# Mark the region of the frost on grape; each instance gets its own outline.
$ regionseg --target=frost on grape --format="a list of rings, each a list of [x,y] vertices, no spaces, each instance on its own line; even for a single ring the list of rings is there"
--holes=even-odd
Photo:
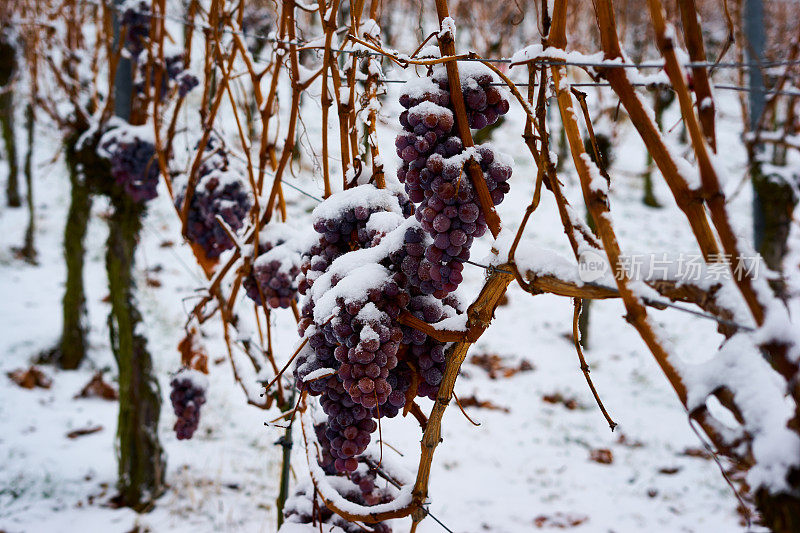
[[[109,161],[114,184],[126,194],[135,202],[142,202],[156,198],[160,173],[159,164],[153,140],[153,129],[147,125],[133,126],[120,119],[115,119],[109,122],[108,128],[99,140],[97,154]]]
[[[400,116],[400,123],[404,130],[396,139],[397,154],[402,160],[398,176],[411,200],[418,204],[415,215],[423,230],[429,234],[432,241],[425,246],[423,267],[418,276],[425,285],[424,292],[441,298],[454,291],[462,281],[463,263],[469,259],[473,240],[483,235],[487,227],[474,184],[467,175],[466,164],[471,158],[479,163],[493,205],[500,205],[509,189],[510,165],[490,144],[467,149],[456,134],[453,111],[450,105],[449,83],[445,68],[436,67],[430,77],[408,82],[399,102],[407,109]],[[496,78],[485,66],[468,63],[460,77],[470,128],[481,129],[494,123],[510,109],[507,96],[494,85]]]
[[[243,285],[248,296],[259,305],[263,303],[273,309],[290,307],[297,300],[298,282],[302,260],[303,244],[299,232],[285,223],[271,223],[263,228],[259,236],[258,256],[252,264],[251,271],[243,280]]]
[[[303,338],[294,372],[298,387],[319,398],[328,420],[324,433],[328,443],[332,471],[354,472],[377,426],[376,419],[397,416],[410,400],[418,396],[434,397],[442,378],[447,345],[397,322],[404,312],[431,323],[457,315],[458,303],[448,298],[445,303],[430,295],[434,291],[429,282],[426,286],[424,246],[432,243],[416,219],[410,216],[410,204],[403,194],[364,185],[331,196],[313,212],[314,228],[321,237],[304,256],[302,290],[304,294],[299,329]]]
[[[205,149],[204,157],[197,176],[198,182],[190,200],[186,230],[188,239],[203,250],[207,258],[216,259],[225,251],[233,248],[235,244],[217,218],[218,215],[233,232],[237,232],[243,227],[245,219],[252,206],[252,198],[244,178],[244,172],[229,161],[224,143],[215,135],[211,135]],[[176,194],[176,207],[181,210],[186,193],[185,181]]]
[[[201,407],[206,401],[206,391],[208,387],[208,381],[205,375],[193,369],[183,368],[173,377],[170,383],[171,389],[170,399],[177,419],[174,429],[179,440],[191,439],[199,424]]]

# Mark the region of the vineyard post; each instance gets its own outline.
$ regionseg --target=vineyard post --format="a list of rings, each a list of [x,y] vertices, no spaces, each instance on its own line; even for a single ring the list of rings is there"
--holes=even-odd
[[[792,215],[796,202],[791,184],[779,176],[765,173],[762,165],[766,156],[765,148],[759,139],[763,124],[762,117],[767,109],[766,105],[764,72],[761,67],[764,57],[766,36],[764,24],[764,11],[762,0],[746,0],[745,4],[743,25],[747,41],[745,45],[749,60],[748,78],[749,90],[748,98],[749,110],[748,115],[750,130],[753,139],[748,145],[748,161],[753,192],[753,227],[755,247],[770,269],[781,272],[783,259],[787,252],[787,242],[792,221]],[[771,284],[779,293],[784,293],[785,287],[781,280],[777,280]]]

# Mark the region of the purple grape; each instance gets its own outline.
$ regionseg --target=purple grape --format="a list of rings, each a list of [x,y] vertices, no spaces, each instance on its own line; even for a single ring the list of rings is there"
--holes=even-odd
[[[252,206],[252,200],[243,180],[228,168],[228,162],[223,143],[217,137],[212,137],[204,150],[208,154],[198,173],[198,183],[190,201],[186,230],[187,238],[202,249],[208,258],[215,259],[223,252],[234,247],[234,243],[215,217],[219,215],[234,232],[241,229]],[[181,209],[185,196],[185,190],[176,194],[176,206]]]
[[[179,440],[191,439],[199,424],[201,407],[206,401],[205,393],[207,385],[205,376],[196,371],[185,368],[178,372],[170,382],[171,390],[170,398],[177,420],[174,429]]]
[[[108,131],[101,139],[101,147],[109,157],[111,168],[111,174],[117,186],[135,202],[142,202],[156,198],[160,171],[154,143],[139,137],[135,129],[121,126]]]

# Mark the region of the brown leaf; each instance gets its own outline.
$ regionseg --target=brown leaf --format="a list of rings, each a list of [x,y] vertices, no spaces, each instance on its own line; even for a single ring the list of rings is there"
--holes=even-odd
[[[559,393],[554,393],[542,396],[542,400],[547,403],[554,404],[561,404],[569,410],[573,410],[578,409],[579,405],[576,399],[572,397],[566,397]]]
[[[509,366],[505,363],[504,358],[496,354],[478,354],[471,357],[470,362],[475,365],[485,370],[489,375],[490,379],[496,379],[499,377],[509,378],[519,372],[523,372],[530,371],[534,369],[533,365],[527,360],[522,360],[518,366]]]
[[[52,386],[52,380],[39,369],[33,365],[28,370],[18,369],[7,373],[7,376],[19,386],[28,389],[32,389],[36,387],[48,389]]]
[[[708,460],[712,458],[712,455],[706,450],[702,448],[696,447],[687,447],[682,451],[680,455],[691,457],[699,458]]]
[[[146,285],[149,287],[156,288],[160,288],[162,285],[161,281],[155,278],[147,276],[146,281]]]
[[[588,517],[586,516],[560,513],[557,512],[552,515],[540,515],[534,519],[534,523],[537,528],[548,528],[567,529],[576,527],[588,521]]]
[[[99,398],[110,401],[117,400],[118,396],[117,391],[109,384],[104,381],[103,378],[102,372],[96,372],[89,382],[87,383],[75,397],[76,398]]]
[[[197,339],[198,336],[196,328],[192,328],[180,342],[177,348],[181,354],[181,362],[183,366],[208,374],[208,357],[199,341]]]
[[[613,452],[609,449],[592,449],[590,452],[590,460],[602,464],[613,464]]]
[[[640,448],[645,446],[644,443],[637,440],[633,440],[629,438],[623,433],[621,433],[618,438],[617,441],[618,444],[631,448]]]
[[[97,425],[99,426],[92,426],[85,428],[78,429],[70,432],[66,435],[67,438],[74,439],[83,436],[88,435],[99,432],[103,430],[103,426]]]
[[[663,467],[658,470],[659,474],[669,475],[673,475],[679,472],[682,469],[679,467]]]
[[[498,410],[506,413],[511,412],[509,408],[497,405],[490,401],[484,400],[478,400],[475,395],[458,399],[460,400],[461,407],[474,407],[483,408],[491,410]]]

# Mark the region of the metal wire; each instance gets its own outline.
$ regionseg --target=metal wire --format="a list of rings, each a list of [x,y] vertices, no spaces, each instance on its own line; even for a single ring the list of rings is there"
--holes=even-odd
[[[369,467],[375,470],[380,476],[397,489],[401,489],[403,487],[381,468],[379,464],[377,464],[367,456],[366,461]],[[421,507],[425,514],[431,518],[449,533],[455,533],[429,511],[429,506],[423,505]]]
[[[296,40],[281,40],[274,36],[234,29],[229,27],[213,28],[209,25],[190,21],[181,16],[168,14],[156,14],[149,11],[136,11],[132,8],[115,5],[108,5],[95,0],[81,0],[83,3],[116,11],[120,13],[131,10],[139,14],[150,16],[155,18],[174,21],[188,27],[203,30],[215,30],[220,32],[278,44],[306,47],[312,42]],[[553,59],[542,58],[533,60],[538,64],[606,68],[645,69],[663,68],[664,64],[660,62],[630,63],[553,60]],[[708,61],[702,62],[688,62],[683,64],[683,68],[727,68],[734,69],[767,68],[781,66],[800,65],[800,59],[796,60],[779,60],[760,62],[733,62],[717,63]],[[394,50],[384,52],[348,49],[329,48],[330,52],[378,57],[391,57],[400,61],[411,58]],[[500,64],[509,64],[514,61],[510,58],[488,58],[462,57],[455,60],[466,62],[484,62]],[[312,48],[324,50],[325,46],[313,46]],[[386,83],[397,83],[397,81],[386,81]],[[791,94],[800,96],[800,92]],[[21,24],[25,21],[15,21]]]
[[[717,85],[712,85],[712,89],[728,90],[740,92],[750,92],[750,88],[727,84],[719,84]],[[579,82],[577,83],[570,83],[569,86],[574,87],[610,87],[611,85],[606,82]],[[800,89],[796,90],[789,90],[767,91],[765,96],[778,95],[796,96],[800,98]],[[637,87],[650,87],[663,85],[665,88],[672,89],[670,85],[656,82],[650,83],[635,82],[630,85]],[[389,84],[400,84],[405,83],[409,80],[393,79],[379,79],[378,82]],[[505,82],[492,82],[487,85],[504,87],[508,86]],[[513,83],[518,87],[528,87],[532,85],[527,83]],[[342,87],[350,87],[343,84]],[[539,86],[535,84],[532,86]]]
[[[747,331],[755,331],[752,327],[736,323],[711,314],[684,307],[668,301],[650,299],[644,296],[642,300],[646,305],[654,307],[668,307],[696,316],[712,320],[718,323]],[[543,64],[610,68],[663,68],[663,63],[619,63],[554,61],[546,59],[538,62]],[[724,63],[699,62],[687,63],[684,67],[748,68],[800,64],[800,60],[785,60],[760,63],[740,63],[736,62]],[[237,31],[230,28],[221,28],[222,32],[260,39],[276,43],[303,46],[307,44],[301,41],[283,41],[273,37],[241,31]],[[175,21],[198,29],[211,30],[211,26],[193,23],[183,18],[172,15],[157,15],[152,13],[140,12],[143,14]],[[459,61],[475,61],[499,63],[511,63],[512,59],[502,58],[479,59],[475,58],[458,58]],[[329,49],[334,52],[384,56],[388,54],[378,52],[366,52],[362,50]],[[510,274],[512,272],[466,260],[465,263],[490,271],[495,270]],[[320,202],[321,199],[284,180],[284,184],[306,196]],[[731,85],[715,85],[717,89],[749,92],[749,88]],[[609,83],[571,83],[572,87],[609,87]],[[773,91],[766,94],[800,96],[800,91]],[[617,289],[591,283],[586,284],[594,287],[612,291]],[[120,12],[124,11],[120,5],[106,5],[105,7]],[[407,80],[398,80],[382,79],[382,83],[405,83]],[[101,3],[90,0],[81,0],[88,4],[103,7]],[[653,85],[645,83],[633,83],[632,85],[645,87]],[[503,83],[493,83],[490,85],[506,85]]]
[[[647,306],[659,309],[665,307],[677,310],[681,312],[714,321],[722,325],[750,332],[755,331],[753,327],[741,324],[704,312],[682,306],[663,299],[653,299],[646,297],[641,297],[642,302]],[[496,267],[492,265],[486,265],[469,260],[454,259],[470,265],[484,269],[488,273],[496,271],[508,274],[514,274],[511,271]],[[616,293],[618,289],[587,281],[586,285]],[[309,197],[321,202],[322,200],[307,192],[287,182],[283,182],[299,192]]]

